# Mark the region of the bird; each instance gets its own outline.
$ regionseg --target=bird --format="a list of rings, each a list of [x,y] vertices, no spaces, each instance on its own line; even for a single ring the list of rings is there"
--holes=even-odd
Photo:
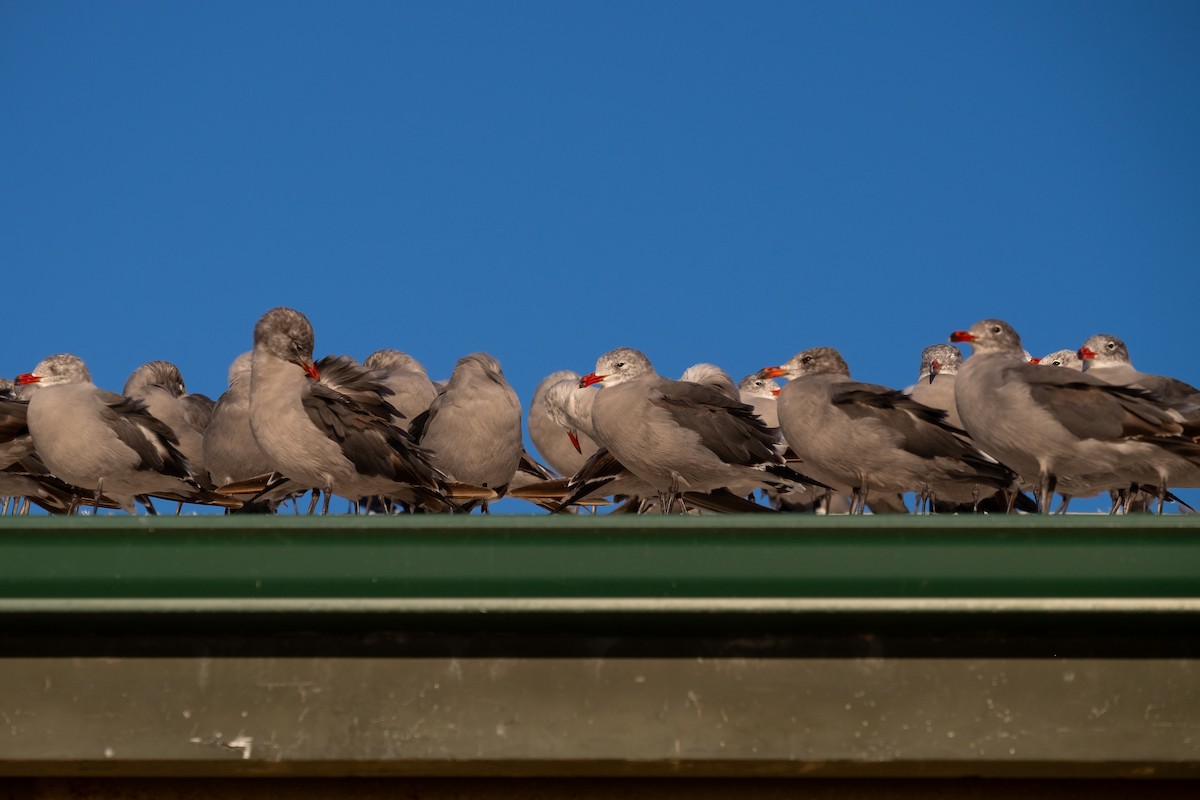
[[[679,380],[708,386],[718,391],[731,400],[741,402],[739,389],[727,372],[714,364],[706,363],[697,363],[687,368],[681,375]]]
[[[502,497],[517,472],[524,450],[522,439],[522,410],[519,398],[505,378],[499,361],[487,353],[475,352],[459,359],[446,385],[428,409],[413,422],[413,434],[422,447],[429,452],[432,463],[443,473],[457,481],[492,490]],[[480,502],[481,509],[487,511],[487,502]]]
[[[249,404],[252,353],[246,352],[239,355],[232,363],[228,371],[228,388],[216,401],[210,422],[205,431],[203,449],[211,478],[218,487],[273,472],[271,462],[258,443],[251,430]]]
[[[946,422],[956,428],[962,428],[954,400],[954,384],[956,375],[963,362],[963,356],[958,348],[950,344],[938,343],[926,347],[922,352],[917,382],[903,391],[918,402],[946,413]]]
[[[751,406],[756,414],[769,428],[778,428],[777,398],[780,391],[780,386],[775,380],[761,376],[757,373],[751,373],[740,380],[737,385],[738,391],[738,399],[743,403]]]
[[[311,323],[302,312],[286,307],[276,307],[263,314],[255,324],[249,402],[251,432],[271,463],[272,470],[287,477],[295,486],[325,492],[323,512],[327,513],[331,493],[350,498],[381,496],[440,510],[449,508],[442,476],[432,465],[426,452],[418,447],[410,434],[392,423],[393,409],[384,398],[388,390],[374,380],[369,370],[341,361],[326,362],[331,371],[336,372],[341,391],[319,380],[322,376],[313,360],[315,337]]]
[[[39,387],[29,394],[28,423],[34,446],[50,472],[67,483],[93,492],[93,503],[99,506],[101,494],[112,498],[125,512],[134,513],[134,500],[147,494],[184,502],[216,502],[236,507],[239,503],[204,490],[197,484],[170,428],[152,415],[141,401],[95,387],[84,361],[74,354],[58,354],[42,360],[32,372],[18,376],[18,383]],[[146,501],[148,512],[154,508]]]
[[[438,394],[438,390],[430,379],[424,366],[411,355],[395,349],[381,349],[373,352],[364,359],[363,366],[379,373],[378,380],[392,392],[386,399],[399,413],[392,421],[410,431],[413,420],[428,409]]]
[[[1068,349],[1061,349],[1043,356],[1035,362],[1040,366],[1049,366],[1062,367],[1079,371],[1083,371],[1083,363],[1076,351]]]
[[[657,374],[647,356],[634,348],[620,347],[601,355],[593,371],[580,380],[581,387],[604,383],[593,403],[592,416],[597,441],[621,464],[660,496],[665,512],[684,491],[709,492],[726,488],[743,497],[759,487],[784,489],[796,484],[820,484],[788,467],[782,458],[779,432],[766,426],[753,412],[752,407],[731,399],[710,386],[684,381],[673,381]]]
[[[1088,374],[1064,369],[1044,369],[1030,364],[1023,358],[1020,337],[1010,324],[998,319],[985,319],[950,335],[951,342],[969,342],[974,352],[960,370],[956,384],[956,404],[965,427],[980,448],[1002,461],[1035,487],[1040,511],[1049,513],[1052,494],[1059,490],[1066,498],[1147,483],[1166,487],[1174,471],[1190,471],[1200,454],[1195,443],[1179,435],[1184,431],[1179,414],[1156,400],[1144,390],[1108,384]]]
[[[1141,372],[1133,366],[1127,346],[1123,340],[1111,334],[1097,334],[1088,338],[1076,353],[1083,372],[1111,384],[1126,386],[1147,390],[1165,402],[1175,407],[1187,416],[1194,416],[1200,409],[1200,390],[1180,379]]]
[[[188,460],[194,477],[202,485],[211,487],[204,456],[204,433],[211,419],[214,402],[206,396],[188,393],[178,366],[168,361],[156,360],[139,365],[128,377],[122,391],[123,395],[142,401],[153,416],[167,425],[177,437],[179,449]]]
[[[527,414],[526,423],[531,441],[542,458],[560,476],[574,475],[600,446],[571,418],[578,403],[585,402],[589,404],[588,417],[590,428],[590,404],[596,392],[579,387],[580,374],[570,370],[559,370],[548,375],[536,386]]]
[[[850,380],[850,369],[837,349],[823,346],[802,350],[782,365],[764,368],[761,373],[770,378],[790,378],[779,394],[778,411],[784,435],[811,475],[852,497],[851,513],[862,513],[871,492],[892,493],[912,491],[925,498],[977,498],[981,486],[989,489],[988,493],[1011,484],[1013,473],[980,453],[958,430],[945,422],[945,412],[924,405],[892,388]]]

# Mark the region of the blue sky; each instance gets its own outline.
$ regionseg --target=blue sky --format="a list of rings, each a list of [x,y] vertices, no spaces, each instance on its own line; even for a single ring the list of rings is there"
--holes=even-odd
[[[254,321],[276,304],[304,310],[317,328],[317,352],[363,356],[382,346],[408,350],[442,378],[463,353],[489,350],[526,402],[540,377],[563,367],[587,373],[600,353],[623,344],[641,349],[669,376],[700,360],[717,363],[737,377],[814,345],[838,346],[858,379],[899,386],[913,382],[922,348],[983,317],[1005,317],[1037,356],[1107,331],[1127,340],[1138,368],[1200,382],[1191,336],[1200,240],[1200,5],[1193,2],[141,2],[99,3],[8,0],[0,12],[0,252],[8,314],[0,373],[15,376],[52,352],[75,352],[88,362],[99,385],[118,389],[134,366],[156,358],[177,362],[191,390],[218,396],[231,359],[250,347]]]

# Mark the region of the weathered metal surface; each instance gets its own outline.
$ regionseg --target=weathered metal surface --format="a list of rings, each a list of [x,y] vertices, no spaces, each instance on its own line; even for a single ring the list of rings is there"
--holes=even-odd
[[[240,774],[436,774],[579,775],[627,774],[886,775],[1196,775],[1200,764],[1200,686],[1194,662],[1177,660],[877,659],[186,659],[19,659],[5,663],[0,721],[0,772],[235,775]]]

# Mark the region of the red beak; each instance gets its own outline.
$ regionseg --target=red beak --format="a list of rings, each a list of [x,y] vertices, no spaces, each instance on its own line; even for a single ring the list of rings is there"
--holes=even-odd
[[[576,433],[573,431],[567,431],[567,434],[572,444],[578,453],[579,452],[581,455],[581,449]]]
[[[1080,359],[1084,360],[1097,358],[1097,353],[1089,348],[1084,347],[1076,352]]]
[[[777,396],[781,393],[781,389],[774,389],[770,391],[772,395]]]
[[[18,385],[27,385],[35,383],[43,379],[41,376],[29,373],[18,375],[15,381]]]
[[[1030,364],[1036,365],[1040,363],[1041,359],[1040,357],[1031,357],[1029,361]]]
[[[768,366],[770,367],[765,367],[757,373],[759,376],[767,378],[777,378],[786,376],[786,372],[781,366]]]
[[[957,330],[951,333],[950,338],[950,342],[971,342],[975,341],[975,336],[968,331],[964,330]]]
[[[310,363],[301,365],[310,378],[314,380],[319,380],[319,373],[314,363]]]
[[[598,375],[594,373],[589,373],[581,378],[579,384],[580,388],[584,388],[603,381],[608,376],[602,375]]]

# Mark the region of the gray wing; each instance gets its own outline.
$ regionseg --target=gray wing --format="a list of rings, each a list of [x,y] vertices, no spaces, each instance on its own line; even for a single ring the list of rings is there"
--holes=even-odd
[[[778,430],[767,427],[753,411],[753,407],[730,399],[711,387],[687,382],[672,382],[663,390],[653,390],[651,403],[667,411],[677,424],[698,434],[704,446],[728,464],[752,465],[782,462],[774,447],[780,442]]]
[[[439,488],[438,475],[430,464],[424,451],[417,446],[410,435],[390,423],[390,412],[384,411],[385,416],[379,416],[349,397],[322,383],[313,381],[308,385],[302,398],[302,404],[311,421],[327,436],[339,445],[343,455],[364,475],[382,477],[402,483],[433,489]]]
[[[183,404],[185,421],[194,429],[203,432],[210,425],[216,402],[204,394],[187,394],[180,398],[180,402]]]
[[[121,441],[136,453],[140,461],[137,469],[156,471],[189,481],[192,479],[190,466],[181,452],[177,449],[178,441],[170,427],[152,415],[141,401],[111,392],[100,390],[98,394],[102,403],[101,415]]]
[[[847,414],[853,416],[873,413],[863,409],[901,410],[922,421],[954,433],[965,436],[966,432],[946,423],[947,414],[944,410],[936,409],[919,402],[903,392],[876,385],[856,382],[847,382],[832,398],[832,403],[842,407]]]
[[[1100,383],[1080,381],[1078,374],[1057,370],[1039,370],[1028,378],[1032,400],[1050,413],[1072,434],[1081,438],[1114,439],[1135,436],[1176,435],[1183,430],[1168,409],[1155,402],[1151,394],[1143,390]]]
[[[899,391],[870,384],[849,383],[849,388],[834,395],[832,402],[854,420],[872,419],[894,436],[898,446],[910,454],[926,459],[956,459],[960,464],[957,477],[992,484],[998,488],[1008,485],[1015,476],[1008,468],[983,456],[970,442],[967,433],[945,422],[946,412],[926,406]]]
[[[385,398],[393,394],[393,390],[381,381],[382,373],[367,369],[348,356],[341,355],[324,357],[315,363],[318,373],[320,383],[349,398],[374,415],[379,417],[396,416],[400,414]]]
[[[27,402],[10,399],[2,399],[0,403],[0,443],[11,441],[22,436],[28,435],[27,412]]]

